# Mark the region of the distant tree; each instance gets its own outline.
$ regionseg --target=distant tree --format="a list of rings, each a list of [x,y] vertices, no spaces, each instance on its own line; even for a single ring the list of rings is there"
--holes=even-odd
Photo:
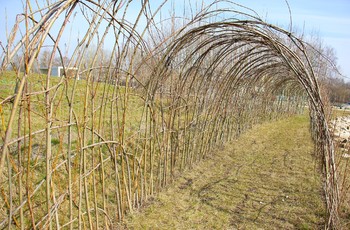
[[[350,83],[345,82],[340,73],[339,68],[337,65],[337,56],[334,48],[328,45],[324,44],[320,37],[317,33],[312,33],[307,40],[310,45],[308,48],[308,52],[311,64],[316,75],[325,90],[328,94],[328,97],[331,103],[334,104],[345,103],[350,102]]]
[[[350,84],[349,82],[345,82],[344,79],[340,78],[333,78],[331,79],[327,79],[325,82],[326,88],[327,88],[330,100],[333,104],[343,103],[347,103],[350,102]]]
[[[41,68],[45,68],[49,66],[49,64],[51,53],[48,49],[46,49],[40,54],[39,59],[39,65]]]

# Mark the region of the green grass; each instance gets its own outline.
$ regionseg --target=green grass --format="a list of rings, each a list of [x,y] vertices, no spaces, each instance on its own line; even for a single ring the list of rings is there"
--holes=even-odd
[[[46,83],[46,76],[39,74],[33,74],[28,77],[27,86],[28,92],[35,94],[27,99],[30,100],[31,120],[31,126],[32,132],[44,129],[46,124],[45,115],[45,99],[43,93],[37,94],[36,93],[44,90]],[[94,111],[95,115],[95,120],[91,121],[91,95],[88,95],[88,126],[92,126],[93,121],[96,127],[99,122],[99,114],[101,107],[104,110],[102,120],[102,124],[106,126],[110,125],[111,100],[110,95],[113,90],[114,86],[103,83],[97,83],[89,87],[89,93],[94,92],[96,96],[94,97],[95,105]],[[69,108],[68,101],[66,96],[70,97],[73,89],[74,80],[70,79],[59,86],[56,90],[52,90],[50,94],[50,99],[52,102],[52,126],[58,126],[68,122],[69,112]],[[127,115],[127,135],[133,135],[138,127],[142,115],[143,101],[131,91],[129,97]],[[78,80],[74,95],[73,110],[77,118],[80,123],[86,122],[84,119],[84,102],[86,95],[87,80]],[[16,84],[16,74],[12,71],[6,71],[0,77],[0,101],[14,95]],[[12,108],[12,102],[2,105],[2,112],[0,115],[0,128],[1,134],[5,133],[4,126],[5,128]],[[124,87],[119,87],[117,95],[118,103],[115,110],[122,115],[123,110],[122,103],[124,99]],[[50,77],[50,83],[51,87],[56,86],[61,80],[56,77]],[[105,84],[106,86],[106,94],[110,94],[103,101],[102,97]],[[12,131],[12,137],[16,137],[18,134],[16,126]],[[42,142],[44,136],[40,135],[36,135],[38,142]],[[59,139],[59,134],[53,131],[54,138]],[[24,125],[21,125],[21,133],[29,131],[24,129]],[[15,124],[18,119],[18,113],[15,114]],[[121,115],[115,123],[121,123]],[[26,99],[24,102],[24,108],[27,109]],[[1,138],[0,145],[4,141]],[[110,131],[106,134],[109,135]]]
[[[31,137],[31,151],[29,155],[29,138],[20,142],[20,155],[17,149],[17,142],[10,146],[10,155],[13,167],[13,173],[18,173],[17,160],[20,156],[23,184],[28,184],[30,193],[46,177],[45,172],[46,141],[45,134],[46,121],[45,114],[45,102],[44,93],[32,95],[22,101],[22,120],[19,124],[19,113],[17,109],[12,129],[11,140],[18,138],[18,125],[20,124],[21,136],[29,133],[28,110],[28,101],[30,101],[30,117],[31,133],[39,132]],[[94,124],[96,132],[107,140],[111,140],[111,133],[114,128],[116,134],[121,123],[123,110],[122,103],[124,99],[124,87],[118,86],[116,98],[118,105],[112,109],[111,102],[111,92],[115,86],[103,83],[94,83],[90,85],[90,94],[93,85],[96,95],[94,99],[95,107],[93,112],[91,105],[91,94],[88,95],[87,118],[84,118],[84,102],[86,94],[87,81],[79,79],[75,92],[75,99],[73,103],[73,109],[77,119],[72,122],[78,121],[78,125],[72,125],[72,155],[79,152],[78,127],[83,131],[83,125],[90,127]],[[54,89],[50,93],[52,104],[52,127],[57,127],[68,123],[69,109],[67,97],[71,95],[74,80],[70,79],[57,88],[56,95]],[[126,143],[133,142],[138,129],[143,107],[143,101],[136,95],[130,94],[128,104],[129,108],[126,113],[127,118],[125,132]],[[58,167],[67,158],[68,140],[67,126],[52,130],[51,137],[52,158],[51,163],[52,168]],[[14,94],[16,82],[16,76],[14,72],[8,71],[0,74],[0,101]],[[57,194],[67,193],[67,168],[64,164],[52,174],[52,179]],[[45,187],[41,186],[32,199],[35,209],[35,222],[46,212],[43,203],[45,199]],[[28,77],[27,88],[30,93],[42,91],[45,87],[46,76],[38,74],[33,74]],[[2,105],[0,116],[0,136],[4,137],[13,103],[10,101]],[[77,200],[78,193],[77,184],[79,175],[80,159],[78,154],[73,160],[72,175],[74,183],[74,199]],[[96,146],[93,156],[90,149],[87,149],[87,169],[93,168],[91,160],[94,156],[95,166],[98,162],[100,155]],[[106,183],[114,183],[114,178],[108,175],[113,174],[112,161],[106,163]],[[0,203],[8,202],[8,186],[2,186],[0,197]],[[67,198],[65,204],[60,206],[60,218],[67,217]],[[100,145],[104,159],[109,156],[107,145]],[[120,115],[115,117],[114,122],[115,126],[112,127],[110,114],[112,110]],[[92,133],[87,130],[86,145],[92,144]],[[0,223],[7,214],[3,205],[0,209]],[[53,76],[50,80],[51,86],[57,85],[60,79]],[[15,206],[19,204],[17,190],[12,199]],[[103,128],[98,128],[100,111],[103,109],[101,123]],[[104,86],[106,86],[106,98],[102,100]],[[17,179],[12,181],[14,187],[19,187]],[[26,218],[30,219],[29,211],[26,206]],[[94,142],[101,141],[95,136]],[[4,139],[0,138],[0,147]],[[92,111],[96,117],[91,118]],[[30,226],[29,221],[25,226]],[[89,188],[91,194],[93,189]],[[115,190],[110,193],[115,194]],[[67,219],[61,221],[67,222]],[[114,139],[118,139],[117,135]]]
[[[325,216],[325,210],[322,193],[322,184],[313,155],[313,144],[309,132],[309,119],[305,116],[297,116],[275,122],[259,125],[248,131],[235,141],[214,152],[190,172],[184,174],[172,185],[155,197],[150,200],[141,211],[128,216],[124,226],[129,229],[313,229],[322,228]]]

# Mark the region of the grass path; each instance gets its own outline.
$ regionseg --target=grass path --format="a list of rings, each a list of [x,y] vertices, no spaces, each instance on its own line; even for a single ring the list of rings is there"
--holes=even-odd
[[[322,185],[313,156],[313,146],[308,128],[308,119],[304,116],[297,116],[286,119],[257,126],[245,133],[241,137],[217,151],[191,170],[189,170],[174,183],[152,200],[140,211],[129,216],[125,222],[125,227],[129,229],[313,229],[322,228],[324,222],[325,210],[322,198]]]

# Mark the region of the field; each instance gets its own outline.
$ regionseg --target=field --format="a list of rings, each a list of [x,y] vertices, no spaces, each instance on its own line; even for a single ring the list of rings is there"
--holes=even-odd
[[[53,172],[51,176],[53,203],[60,202],[56,214],[56,224],[63,223],[63,227],[69,225],[68,219],[72,219],[73,226],[77,226],[80,215],[82,222],[89,221],[78,210],[84,207],[84,201],[102,208],[107,212],[120,212],[114,217],[110,216],[106,219],[97,213],[90,218],[101,226],[116,225],[120,228],[135,229],[148,229],[235,228],[253,229],[262,227],[309,229],[321,228],[325,223],[327,214],[325,209],[321,173],[310,133],[310,121],[305,109],[304,114],[294,115],[288,113],[279,115],[272,113],[258,117],[248,116],[238,124],[233,121],[223,124],[223,126],[235,126],[229,133],[215,133],[216,138],[223,135],[230,135],[224,138],[230,142],[219,141],[208,148],[205,143],[214,134],[200,135],[207,132],[188,129],[188,136],[192,138],[192,143],[187,142],[187,148],[178,147],[179,163],[167,165],[159,162],[163,155],[151,144],[136,144],[141,141],[140,131],[149,132],[158,126],[155,121],[149,129],[145,127],[144,100],[140,96],[141,90],[116,85],[94,82],[68,80],[62,83],[62,79],[51,77],[50,81],[51,87],[56,87],[54,108],[51,138],[52,165]],[[46,144],[40,140],[45,138],[46,113],[43,103],[45,99],[43,95],[34,93],[21,101],[21,107],[29,112],[15,114],[19,126],[20,120],[30,116],[31,122],[14,131],[10,147],[10,169],[18,175],[23,167],[23,178],[12,177],[11,184],[21,186],[25,193],[33,193],[26,202],[29,207],[22,210],[25,225],[45,226],[45,211],[42,200],[46,195],[44,183],[46,175],[45,155]],[[1,114],[1,131],[4,135],[11,108],[8,97],[12,94],[11,89],[16,88],[16,74],[12,72],[5,72],[1,79],[1,93],[0,97],[3,102]],[[348,160],[341,157],[343,150],[337,148],[337,162],[339,163],[342,198],[341,213],[342,225],[347,227],[349,208],[346,201],[350,198],[346,193],[350,180],[347,176]],[[196,108],[191,108],[177,116],[173,130],[179,131],[176,141],[186,143],[184,130],[187,124],[196,120],[197,125],[203,121],[200,115],[195,119]],[[154,101],[153,114],[158,110],[166,123],[169,118],[171,98],[159,98]],[[34,74],[26,83],[31,92],[40,92],[45,86],[46,75]],[[4,185],[1,190],[4,216],[7,208],[20,202],[22,198],[18,195],[6,196],[9,191]],[[78,98],[71,107],[74,111],[74,123],[69,135],[69,101],[64,97],[75,84],[74,96]],[[123,104],[126,90],[129,92],[127,105],[130,109],[126,110],[124,106],[116,106],[102,102],[109,100],[102,95],[114,94],[115,89],[118,93],[118,101]],[[124,147],[130,157],[114,159],[113,143],[117,143],[125,137],[126,140]],[[95,96],[92,103],[100,106],[85,118],[86,109],[93,110],[83,99],[90,96],[86,89],[94,91]],[[95,129],[97,140],[90,134],[83,139],[84,128],[83,121],[88,121],[85,130],[93,131],[92,127],[105,127]],[[332,118],[349,115],[349,111],[339,110],[332,110]],[[195,145],[206,146],[205,154],[198,151],[199,156],[189,154],[195,149]],[[147,164],[139,165],[149,152],[150,157],[158,158],[152,166],[151,158]],[[21,214],[15,211],[12,218],[16,226],[19,222],[18,218]],[[124,127],[124,134],[120,137],[115,131],[115,127]],[[72,192],[72,208],[68,207],[70,200],[65,194]],[[114,126],[109,114],[116,113]],[[70,148],[72,156],[69,164],[67,152]],[[135,194],[133,201],[129,200],[128,192]],[[83,149],[89,150],[88,155],[81,155]],[[116,178],[120,185],[114,188]],[[32,135],[21,136],[30,131]],[[169,178],[163,173],[168,170]],[[121,200],[114,196],[119,193]],[[142,192],[147,196],[141,199]],[[123,121],[123,113],[127,119]],[[60,183],[68,179],[68,183]],[[96,119],[98,113],[101,119]]]
[[[75,81],[71,79],[50,78],[50,85],[56,90],[48,96],[52,99],[51,106],[50,138],[47,140],[47,111],[45,107],[45,95],[41,92],[47,79],[44,75],[32,74],[27,82],[28,95],[21,100],[20,109],[15,115],[14,123],[19,129],[13,130],[9,146],[10,154],[6,166],[12,177],[3,182],[1,199],[5,205],[1,210],[4,217],[11,207],[17,207],[10,216],[15,226],[19,226],[20,221],[27,225],[42,227],[48,224],[43,198],[46,197],[46,203],[54,203],[58,207],[52,210],[52,218],[55,217],[54,226],[80,225],[80,222],[94,226],[111,226],[123,219],[125,214],[133,212],[178,177],[182,171],[196,166],[200,159],[211,159],[213,154],[227,141],[235,138],[257,123],[290,115],[292,111],[289,103],[264,104],[258,111],[271,111],[259,116],[225,109],[225,119],[215,118],[217,112],[212,112],[195,106],[180,110],[172,105],[176,99],[164,97],[157,97],[150,106],[145,106],[145,101],[140,95],[143,91],[122,86],[83,80]],[[1,92],[0,96],[3,101],[1,117],[2,127],[6,127],[10,114],[13,99],[5,99],[12,94],[11,89],[16,88],[16,73],[7,71],[2,77]],[[268,106],[275,106],[288,112],[279,115],[271,110],[267,110]],[[92,212],[90,217],[80,210],[92,208],[103,210],[103,212]],[[50,175],[50,183],[45,186],[47,175]],[[169,127],[172,131],[164,134],[163,130]],[[78,99],[71,103],[70,94]],[[104,213],[114,213],[114,216],[104,216]],[[204,120],[213,117],[216,121]],[[3,226],[8,219],[2,219]],[[113,94],[117,96],[115,102]],[[237,179],[231,177],[229,181]],[[6,129],[2,128],[3,135]],[[192,100],[189,96],[188,103]],[[16,193],[10,193],[15,189]]]
[[[308,115],[296,115],[278,120],[269,118],[262,124],[254,124],[253,128],[229,142],[214,145],[206,154],[203,160],[188,167],[174,170],[172,176],[173,183],[157,187],[157,193],[150,192],[146,199],[131,211],[123,212],[125,219],[117,228],[138,229],[189,229],[193,228],[250,229],[270,227],[288,229],[294,228],[303,229],[314,229],[323,227],[326,217],[321,176],[314,150],[314,144],[311,138]],[[42,197],[46,197],[43,184],[45,176],[45,144],[39,141],[44,138],[45,110],[40,103],[43,99],[40,95],[30,104],[33,111],[31,128],[35,134],[31,139],[32,147],[30,151],[25,142],[25,138],[20,141],[23,167],[29,163],[31,180],[25,179],[20,183],[26,184],[24,190],[33,191],[35,184],[40,185],[36,187],[30,202],[34,206],[42,207]],[[99,147],[98,154],[87,157],[89,163],[84,167],[99,169],[103,163],[104,172],[86,169],[91,176],[89,180],[94,180],[97,186],[88,188],[91,192],[89,196],[94,198],[98,206],[104,206],[106,210],[115,210],[118,201],[106,195],[114,193],[118,188],[107,186],[113,184],[113,165],[108,166],[111,156],[107,154],[111,147],[95,141]],[[67,192],[67,184],[57,182],[68,177],[67,160],[65,153],[68,149],[67,132],[62,131],[60,126],[69,113],[67,101],[63,99],[59,101],[60,110],[55,117],[59,122],[53,122],[53,126],[57,125],[58,132],[53,130],[51,139],[54,171],[52,183],[57,180],[54,191],[58,194]],[[133,92],[129,99],[130,109],[127,114],[128,119],[126,136],[133,137],[139,130],[142,115],[143,101],[137,97],[137,90],[129,89]],[[1,100],[12,93],[8,89],[15,88],[15,74],[11,71],[2,76],[1,89]],[[79,177],[83,166],[78,160],[76,153],[72,158],[71,167],[72,193],[79,193],[76,186],[80,183],[73,178]],[[33,91],[43,89],[45,76],[34,74],[27,84]],[[75,94],[82,99],[88,83],[84,80],[76,82]],[[75,102],[76,121],[83,120],[84,104],[82,100]],[[112,85],[97,83],[95,87],[96,95],[103,95],[104,90],[113,89]],[[72,141],[71,148],[79,152],[79,129],[73,129],[72,134],[77,140]],[[5,104],[1,113],[2,127],[6,125],[10,110],[5,108],[11,104]],[[344,189],[350,178],[341,173],[343,200],[349,199]],[[347,172],[348,159],[337,157],[342,172]],[[345,202],[342,206],[342,222],[345,226],[349,209]],[[332,118],[349,115],[347,111],[333,110]],[[10,203],[3,186],[1,197],[5,204]],[[65,212],[69,209],[64,198],[61,202],[61,211]],[[121,99],[125,94],[125,87],[117,85]],[[13,148],[15,152],[11,153],[12,165],[16,163],[17,151]],[[72,198],[73,206],[79,207],[80,197]],[[51,78],[51,84],[55,87],[61,80],[57,78]],[[70,216],[59,214],[60,222],[66,221]],[[100,122],[108,124],[111,119],[106,115]],[[133,145],[138,139],[134,137],[128,140],[129,145]],[[20,197],[13,196],[11,201],[15,204]],[[23,209],[24,216],[31,212],[30,209]],[[80,215],[73,207],[72,215]],[[86,145],[94,146],[91,138]],[[70,80],[65,85],[73,85],[74,81]],[[63,86],[56,94],[64,93]],[[100,191],[105,194],[105,198],[97,193]],[[30,162],[25,156],[30,152]],[[120,158],[117,163],[120,168],[122,163]],[[18,171],[18,166],[13,166],[13,170]],[[170,103],[163,99],[159,103]],[[123,109],[118,109],[117,113],[123,113]],[[19,136],[15,129],[13,136]],[[179,120],[185,122],[185,116]],[[103,183],[98,177],[104,177]],[[25,128],[19,132],[26,133]],[[336,156],[342,156],[339,151]],[[134,176],[135,165],[132,172]],[[11,181],[15,184],[20,182]]]

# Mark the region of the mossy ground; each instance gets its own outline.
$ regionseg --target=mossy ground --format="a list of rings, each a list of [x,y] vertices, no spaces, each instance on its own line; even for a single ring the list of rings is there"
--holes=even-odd
[[[130,229],[315,229],[322,228],[325,220],[325,209],[322,192],[322,184],[320,175],[314,155],[312,142],[309,131],[309,119],[305,116],[296,116],[285,119],[256,126],[231,143],[214,152],[199,164],[183,174],[177,181],[147,203],[139,212],[131,214],[127,217],[123,227]]]

